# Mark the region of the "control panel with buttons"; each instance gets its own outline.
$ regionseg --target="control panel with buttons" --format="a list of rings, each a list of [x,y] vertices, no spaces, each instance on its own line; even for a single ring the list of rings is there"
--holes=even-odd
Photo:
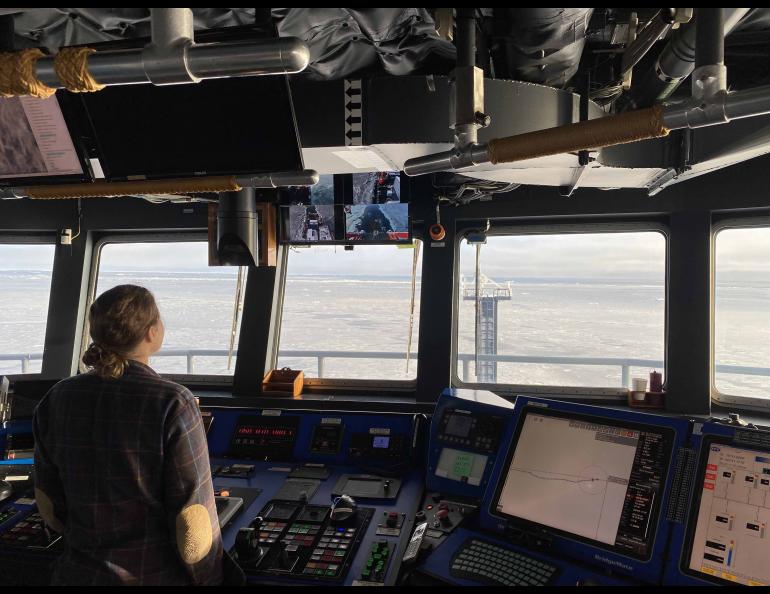
[[[440,421],[438,439],[444,443],[489,453],[493,453],[497,451],[504,426],[504,418],[496,415],[475,413],[455,408],[449,408],[444,411]]]

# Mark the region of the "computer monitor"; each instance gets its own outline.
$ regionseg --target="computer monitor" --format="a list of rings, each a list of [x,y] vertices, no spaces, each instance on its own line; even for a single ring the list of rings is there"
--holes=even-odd
[[[409,213],[409,204],[395,202],[379,204],[357,204],[345,206],[345,240],[350,243],[394,243],[411,241]]]
[[[352,181],[353,189],[352,196],[354,205],[371,204],[382,204],[401,201],[401,183],[399,171],[383,171],[381,172],[370,172],[366,173],[352,174]]]
[[[77,151],[61,108],[58,97],[54,95],[46,99],[26,97],[0,98],[0,186],[49,183],[67,181],[84,181],[87,177],[83,163]]]
[[[687,573],[716,583],[754,585],[770,585],[770,535],[767,528],[770,523],[770,451],[737,445],[729,438],[714,436],[704,437],[701,460],[695,486],[682,569]]]
[[[528,406],[523,409],[490,509],[493,515],[506,519],[510,529],[548,533],[591,544],[623,556],[645,561],[651,557],[657,530],[676,432],[670,427],[645,425],[623,419],[584,415],[568,411]]]
[[[335,175],[327,174],[319,176],[319,182],[312,187],[290,187],[281,190],[281,200],[283,205],[281,209],[282,224],[281,239],[283,243],[304,245],[321,243],[332,244],[342,239],[344,223],[338,225],[337,221],[342,220],[342,191]]]
[[[268,172],[302,170],[303,164],[287,76],[251,76],[207,80],[194,84],[160,86],[146,85],[128,85],[109,87],[97,93],[84,93],[80,98],[85,113],[78,114],[90,123],[90,136],[107,180],[123,180],[226,175],[247,175]]]

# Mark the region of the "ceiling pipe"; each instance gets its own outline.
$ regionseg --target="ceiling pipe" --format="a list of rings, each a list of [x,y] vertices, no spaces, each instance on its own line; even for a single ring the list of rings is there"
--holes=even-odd
[[[631,87],[625,108],[648,107],[658,101],[662,101],[670,97],[693,71],[695,63],[697,24],[698,13],[706,9],[698,9],[695,19],[677,29],[655,63],[647,72],[636,77],[639,83]],[[733,31],[740,21],[751,9],[747,8],[722,8],[724,37]]]
[[[642,59],[658,40],[668,34],[675,23],[683,24],[689,22],[692,18],[692,8],[662,8],[647,24],[639,33],[635,39],[628,45],[623,53],[621,67],[621,76],[629,71]]]
[[[196,44],[194,40],[192,13],[189,8],[151,8],[152,41],[143,48],[127,50],[97,51],[89,56],[87,63],[89,73],[99,85],[151,84],[160,85],[198,82],[205,79],[244,76],[297,73],[302,71],[309,65],[310,55],[308,45],[294,37],[249,41]],[[54,56],[47,56],[36,60],[37,79],[51,88],[65,88],[55,71]]]
[[[724,60],[724,15],[720,9],[701,9],[698,17],[702,24],[698,38],[697,68],[692,83],[692,97],[684,102],[658,104],[649,108],[543,130],[492,140],[485,144],[473,144],[446,152],[408,160],[404,168],[406,175],[417,175],[451,169],[459,169],[485,163],[500,164],[565,153],[596,149],[666,136],[671,130],[709,126],[725,123],[731,120],[762,115],[770,113],[770,85],[749,90],[727,93]]]
[[[31,186],[24,188],[7,188],[0,190],[0,198],[9,199],[25,198],[38,199],[61,199],[118,197],[136,195],[180,194],[226,192],[237,192],[246,188],[265,189],[292,186],[312,186],[319,182],[319,174],[314,170],[278,172],[247,176],[221,176],[160,180],[143,180],[119,182],[99,182],[79,184],[68,184],[44,186]]]

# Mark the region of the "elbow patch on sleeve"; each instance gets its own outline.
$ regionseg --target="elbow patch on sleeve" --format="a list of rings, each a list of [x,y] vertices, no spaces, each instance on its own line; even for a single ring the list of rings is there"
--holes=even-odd
[[[35,500],[40,514],[48,526],[58,532],[63,532],[63,526],[60,521],[56,518],[54,511],[54,505],[50,498],[41,490],[35,487]]]
[[[213,531],[208,510],[203,505],[195,504],[184,508],[176,517],[176,537],[178,549],[183,562],[190,565],[200,562],[210,552],[213,542]]]

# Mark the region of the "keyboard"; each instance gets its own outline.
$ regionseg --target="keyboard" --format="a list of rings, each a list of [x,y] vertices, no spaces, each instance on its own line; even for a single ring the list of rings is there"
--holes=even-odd
[[[506,586],[541,586],[548,585],[557,571],[556,567],[527,556],[517,553],[492,543],[475,538],[468,538],[457,551],[451,561],[450,572],[451,576],[493,585]]]

